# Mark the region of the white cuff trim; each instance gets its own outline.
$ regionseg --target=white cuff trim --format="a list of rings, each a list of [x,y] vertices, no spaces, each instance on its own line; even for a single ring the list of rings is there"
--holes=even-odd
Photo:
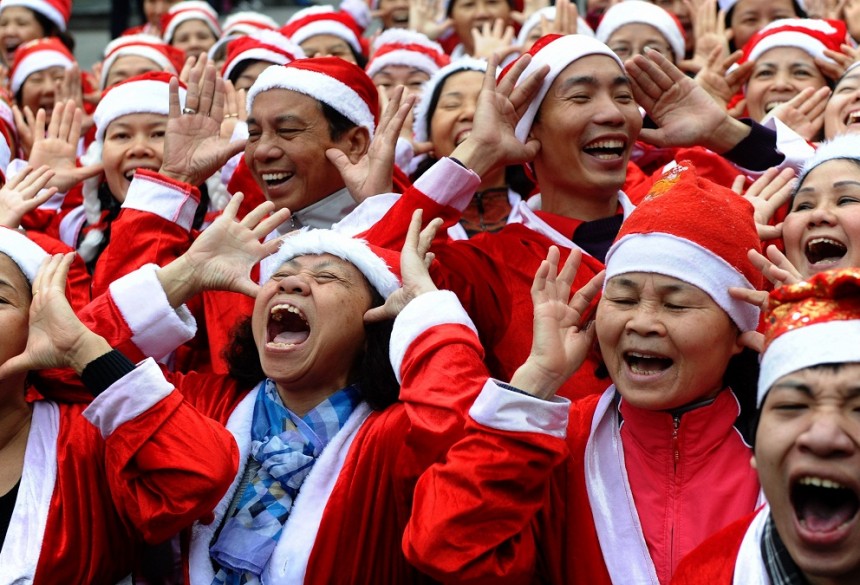
[[[367,198],[341,220],[332,225],[331,229],[354,237],[368,230],[382,218],[401,197],[399,193],[384,193]]]
[[[127,195],[122,207],[152,213],[176,224],[186,230],[190,230],[192,225],[198,202],[190,193],[178,188],[168,181],[162,181],[146,176],[135,176],[131,182]]]
[[[160,361],[166,357],[179,346],[194,337],[197,328],[194,318],[184,305],[174,310],[170,305],[156,274],[159,267],[153,264],[148,264],[111,283],[109,290],[114,301],[132,332],[132,341],[144,354]]]
[[[152,358],[148,358],[94,399],[90,405],[83,411],[83,416],[99,429],[104,438],[110,436],[120,425],[133,419],[145,412],[171,393],[174,388],[165,378],[159,367]]]
[[[557,396],[547,400],[505,389],[494,380],[488,379],[469,412],[471,418],[480,424],[495,429],[516,432],[539,432],[565,440],[569,416],[570,400]]]
[[[467,207],[480,183],[480,177],[473,171],[465,168],[447,157],[441,159],[415,181],[414,186],[423,193],[438,203],[451,206],[462,211]]]
[[[407,350],[416,339],[424,332],[435,326],[446,324],[459,324],[467,326],[477,335],[477,329],[453,292],[442,290],[423,294],[410,301],[397,317],[392,330],[389,353],[392,366],[398,382],[402,384],[401,368]]]

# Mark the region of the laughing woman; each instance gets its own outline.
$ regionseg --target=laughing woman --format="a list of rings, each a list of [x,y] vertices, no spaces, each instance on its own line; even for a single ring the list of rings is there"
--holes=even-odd
[[[758,310],[728,296],[729,285],[753,290],[762,278],[745,256],[745,246],[758,246],[751,207],[736,195],[701,178],[683,163],[651,188],[651,195],[629,216],[607,256],[605,289],[597,307],[596,322],[586,327],[583,318],[600,284],[595,279],[568,303],[576,262],[569,260],[556,279],[557,249],[537,272],[533,289],[535,332],[531,354],[508,384],[488,380],[471,410],[467,436],[419,480],[404,546],[408,560],[442,581],[525,583],[668,583],[681,557],[711,534],[755,509],[760,486],[749,464],[751,450],[743,435],[754,407],[755,355],[743,345],[758,323]],[[595,336],[612,384],[602,395],[572,402],[555,396],[556,390],[583,362]],[[421,380],[413,380],[403,391],[420,392]],[[709,210],[721,210],[719,226]],[[731,243],[724,238],[726,228],[735,236]]]

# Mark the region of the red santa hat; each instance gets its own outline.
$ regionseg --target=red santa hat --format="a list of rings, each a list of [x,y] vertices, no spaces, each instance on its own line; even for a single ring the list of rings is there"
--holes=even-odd
[[[549,71],[536,94],[518,123],[515,132],[517,138],[525,144],[536,115],[550,87],[559,74],[569,65],[580,58],[592,55],[604,55],[614,60],[623,72],[623,64],[611,49],[599,40],[583,35],[566,35],[550,34],[539,39],[528,52],[532,59],[518,80],[518,84],[525,80],[535,71],[549,65]],[[516,61],[512,61],[500,74],[500,79],[507,75]]]
[[[135,56],[147,59],[159,66],[161,70],[177,75],[184,65],[185,53],[181,50],[166,43],[159,38],[151,35],[139,34],[122,36],[109,43],[105,49],[102,70],[102,76],[99,83],[99,89],[103,92],[111,68],[118,58],[128,56]]]
[[[450,60],[441,46],[424,35],[420,33],[404,29],[390,29],[381,33],[373,43],[373,56],[366,66],[367,74],[372,77],[382,69],[390,65],[397,65],[408,66],[424,72],[431,76],[442,67],[448,64]]]
[[[765,346],[761,358],[757,395],[760,408],[768,391],[781,377],[796,371],[822,364],[860,362],[860,269],[850,268],[818,273],[807,281],[779,288],[771,292],[765,314]]]
[[[161,28],[162,28],[162,38],[165,42],[170,43],[179,25],[190,20],[202,20],[212,32],[216,38],[220,37],[222,33],[220,25],[218,21],[218,15],[215,11],[207,2],[200,0],[184,0],[172,6],[162,18]]]
[[[727,15],[740,0],[718,0],[718,7],[720,11],[724,11]],[[796,9],[805,10],[804,0],[792,0],[792,2],[796,8]]]
[[[799,189],[803,184],[808,174],[818,166],[829,161],[842,159],[847,160],[860,161],[860,135],[852,133],[840,135],[828,141],[822,142],[816,150],[812,157],[805,163],[799,176],[796,185],[795,190]]]
[[[4,227],[0,227],[0,253],[5,254],[20,268],[31,285],[43,261],[50,255],[34,242],[17,230]]]
[[[281,33],[289,38],[295,43],[300,44],[312,37],[324,34],[335,36],[345,41],[356,53],[363,54],[363,49],[360,39],[362,32],[352,16],[345,12],[336,10],[329,6],[313,6],[296,12],[281,29]]]
[[[57,66],[67,69],[71,68],[75,63],[74,57],[57,37],[48,37],[27,42],[21,45],[16,49],[10,73],[11,80],[10,84],[13,95],[18,92],[26,79],[34,73]]]
[[[385,299],[400,287],[399,270],[399,253],[374,246],[367,242],[332,230],[303,228],[302,230],[285,238],[279,250],[261,263],[261,282],[267,281],[278,268],[286,262],[298,256],[311,255],[330,254],[353,264],[365,277],[374,289]]]
[[[267,30],[276,31],[278,28],[278,23],[270,17],[262,13],[250,11],[236,12],[225,19],[223,26],[223,36],[240,35],[247,35],[262,30]]]
[[[415,107],[413,129],[416,142],[425,142],[429,140],[430,134],[430,125],[432,117],[431,106],[435,107],[442,89],[446,80],[453,75],[465,71],[475,71],[485,74],[488,62],[470,57],[463,57],[453,61],[435,73],[425,85],[421,97]]]
[[[251,112],[255,98],[263,92],[275,89],[284,89],[294,91],[311,97],[331,107],[355,124],[367,128],[372,138],[378,121],[378,92],[372,81],[363,70],[355,65],[337,57],[320,57],[322,58],[300,59],[283,66],[272,66],[263,71],[249,90],[247,97],[247,110]]]
[[[66,31],[71,14],[71,0],[0,0],[0,13],[6,8],[15,6],[24,7],[40,14],[56,25],[60,31]]]
[[[763,277],[746,255],[750,249],[761,250],[753,215],[753,205],[734,192],[699,176],[690,162],[682,161],[653,185],[648,195],[624,222],[615,242],[606,255],[606,281],[621,274],[636,272],[654,273],[672,277],[693,285],[707,293],[728,315],[741,331],[756,330],[759,320],[759,309],[751,304],[731,298],[728,291],[730,286],[755,290],[761,287]]]
[[[847,30],[845,23],[841,21],[818,19],[780,19],[769,24],[756,33],[745,45],[743,59],[739,62],[755,61],[763,54],[772,49],[780,47],[791,47],[800,49],[807,53],[814,58],[819,58],[832,63],[832,60],[823,53],[827,49],[840,52],[841,44],[849,42]]]
[[[152,72],[136,76],[112,86],[104,92],[93,116],[93,120],[96,127],[96,143],[103,144],[106,130],[111,122],[123,116],[134,114],[147,113],[162,115],[166,117],[169,113],[169,80],[175,76],[166,72]],[[180,81],[179,86],[180,107],[184,106],[186,93],[186,85]]]
[[[682,60],[685,54],[685,37],[682,25],[674,15],[653,3],[642,0],[626,0],[611,6],[605,13],[595,33],[596,38],[602,42],[607,43],[612,34],[625,25],[634,24],[645,24],[653,27],[662,35],[672,49],[676,62]]]
[[[285,65],[290,62],[305,57],[304,53],[298,45],[276,31],[264,30],[259,30],[245,36],[240,36],[230,41],[227,47],[227,53],[222,70],[222,77],[228,79],[236,66],[245,61],[263,61],[278,65]]]
[[[543,20],[550,22],[554,22],[556,18],[556,6],[548,6],[532,13],[522,26],[517,37],[517,45],[524,46],[530,34],[535,27],[540,26]],[[585,20],[581,17],[578,17],[576,34],[583,34],[587,36],[594,37],[595,33]]]

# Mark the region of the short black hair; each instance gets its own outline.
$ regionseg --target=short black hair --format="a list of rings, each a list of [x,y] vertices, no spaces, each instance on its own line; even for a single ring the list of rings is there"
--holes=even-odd
[[[348,131],[357,126],[357,124],[350,120],[331,106],[319,100],[323,115],[328,123],[330,138],[335,141],[339,139]]]

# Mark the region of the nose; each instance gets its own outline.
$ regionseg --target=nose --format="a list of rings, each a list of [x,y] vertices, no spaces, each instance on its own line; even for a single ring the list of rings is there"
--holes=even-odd
[[[658,336],[663,336],[667,333],[665,327],[659,315],[659,311],[654,307],[641,302],[629,313],[624,332],[638,335],[643,337]]]
[[[476,100],[466,99],[462,104],[460,109],[458,113],[458,121],[472,121],[476,108]]]
[[[144,157],[151,154],[150,142],[146,137],[140,136],[136,136],[133,140],[128,151],[128,156],[133,157]]]
[[[611,96],[607,94],[601,97],[599,103],[600,108],[597,108],[592,118],[595,123],[603,125],[618,126],[624,125],[625,117],[619,105]]]
[[[785,71],[777,71],[774,77],[772,89],[789,89],[794,87],[794,80],[789,72]]]
[[[847,433],[842,412],[834,408],[829,408],[825,410],[820,410],[812,414],[812,419],[805,431],[798,436],[797,444],[801,451],[820,457],[830,458],[852,456],[858,447],[848,432]]]
[[[833,213],[832,208],[828,205],[819,204],[810,212],[808,224],[812,227],[823,225],[833,225],[836,223],[836,219]]]
[[[306,296],[310,294],[310,287],[306,278],[297,274],[286,276],[279,281],[279,291],[289,294],[295,294],[303,296]]]
[[[267,162],[278,159],[283,153],[282,149],[277,146],[276,142],[264,134],[260,138],[253,150],[253,160],[261,162]]]

